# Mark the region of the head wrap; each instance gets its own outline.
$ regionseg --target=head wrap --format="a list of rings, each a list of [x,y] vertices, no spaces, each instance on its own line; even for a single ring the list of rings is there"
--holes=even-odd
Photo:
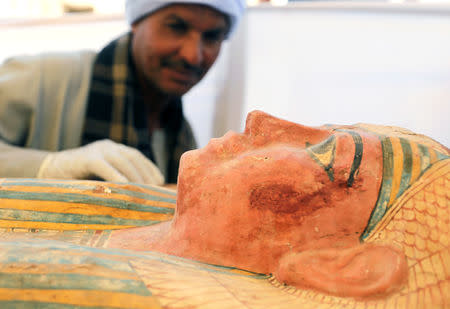
[[[160,0],[127,0],[126,3],[125,15],[127,20],[130,25],[150,14],[166,6],[173,4],[199,4],[208,6],[228,16],[230,24],[230,30],[227,37],[229,37],[234,31],[245,10],[245,0],[180,0],[176,1]]]

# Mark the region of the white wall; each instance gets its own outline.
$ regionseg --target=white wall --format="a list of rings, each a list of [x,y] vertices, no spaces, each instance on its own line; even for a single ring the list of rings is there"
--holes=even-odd
[[[243,50],[245,54],[245,91],[241,95],[241,110],[235,110],[242,115],[254,109],[260,109],[283,118],[309,125],[320,125],[325,123],[348,124],[362,122],[402,126],[430,136],[449,147],[450,140],[450,8],[427,9],[405,8],[388,5],[356,8],[331,4],[327,7],[311,5],[297,5],[294,9],[277,8],[249,10],[247,18],[246,43],[235,48]],[[239,127],[233,127],[238,130],[243,126],[243,116]]]
[[[66,22],[45,22],[36,20],[35,22],[23,23],[13,26],[9,26],[3,25],[0,29],[0,62],[2,62],[5,58],[19,54],[35,54],[48,51],[67,51],[85,49],[89,49],[98,50],[114,38],[127,30],[129,26],[120,18],[110,18],[99,21],[89,19],[70,19]]]
[[[450,141],[450,6],[440,8],[393,6],[381,3],[364,6],[340,6],[332,2],[297,4],[290,8],[251,8],[232,41],[226,43],[218,61],[204,80],[185,96],[184,108],[187,116],[190,120],[200,145],[204,146],[212,137],[221,135],[230,129],[240,131],[243,127],[246,113],[254,109],[260,109],[286,119],[309,125],[328,123],[346,124],[360,122],[397,125],[431,136],[449,147]],[[129,29],[120,15],[97,19],[77,17],[66,22],[27,24],[11,27],[0,24],[0,62],[12,54],[35,53],[48,50],[99,49],[112,39]]]

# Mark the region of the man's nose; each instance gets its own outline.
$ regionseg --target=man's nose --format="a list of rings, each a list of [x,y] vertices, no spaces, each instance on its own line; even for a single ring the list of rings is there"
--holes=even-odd
[[[184,61],[192,66],[198,66],[202,64],[204,58],[203,55],[203,47],[204,49],[203,43],[200,37],[195,35],[192,35],[183,40],[182,45],[179,52],[181,57]]]

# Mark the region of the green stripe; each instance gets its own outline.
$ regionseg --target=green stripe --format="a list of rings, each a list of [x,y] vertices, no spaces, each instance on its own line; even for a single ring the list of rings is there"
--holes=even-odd
[[[103,306],[101,307],[83,306],[65,304],[55,303],[50,303],[34,301],[0,301],[0,308],[3,309],[123,309],[128,308],[128,306],[122,307],[109,307]]]
[[[348,187],[352,187],[354,180],[355,175],[359,170],[360,165],[362,160],[363,152],[363,145],[361,136],[357,133],[353,131],[345,131],[347,132],[351,135],[354,141],[355,147],[355,152],[353,161],[349,177],[347,181],[347,185]]]
[[[411,178],[412,174],[412,168],[413,162],[412,153],[412,149],[409,141],[405,140],[407,139],[399,138],[403,153],[403,166],[401,180],[398,192],[396,196],[396,198],[400,197],[410,185]]]
[[[60,213],[42,212],[30,210],[4,209],[0,209],[0,219],[3,220],[32,222],[36,222],[36,224],[43,223],[59,223],[79,225],[82,224],[110,225],[127,226],[147,226],[162,222],[155,220],[143,220],[131,219],[115,218],[109,215],[95,215],[73,214]]]
[[[450,156],[437,151],[435,151],[437,158],[439,161],[442,160],[449,159],[450,157]]]
[[[64,193],[50,193],[28,192],[4,191],[0,189],[0,198],[8,199],[31,200],[43,201],[64,202],[82,204],[89,204],[109,207],[114,208],[147,212],[169,214],[173,214],[175,209],[170,208],[151,206],[129,202],[121,200],[104,198],[92,196],[88,196],[84,194]]]
[[[375,227],[380,221],[383,217],[386,212],[389,201],[392,188],[393,172],[394,161],[393,160],[393,149],[392,144],[389,138],[384,136],[379,136],[381,142],[383,158],[383,177],[379,193],[377,202],[370,216],[368,224],[360,238],[362,241],[367,238]]]
[[[144,296],[152,296],[141,280],[122,279],[108,278],[97,276],[66,273],[62,274],[48,273],[50,274],[28,274],[24,273],[18,274],[0,273],[0,288],[17,289],[35,289],[58,290],[81,290],[98,291],[119,292]]]
[[[421,166],[421,174],[422,176],[423,172],[429,168],[430,164],[431,161],[428,147],[425,146],[421,144],[418,144],[419,152],[420,150]]]

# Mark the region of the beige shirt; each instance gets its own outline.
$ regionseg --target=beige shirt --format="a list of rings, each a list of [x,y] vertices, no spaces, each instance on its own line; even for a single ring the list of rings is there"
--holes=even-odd
[[[49,151],[56,151],[80,146],[81,137],[93,63],[97,53],[89,51],[81,51],[70,53],[50,53],[37,56],[22,56],[7,60],[0,67],[0,177],[35,177],[42,161]]]

